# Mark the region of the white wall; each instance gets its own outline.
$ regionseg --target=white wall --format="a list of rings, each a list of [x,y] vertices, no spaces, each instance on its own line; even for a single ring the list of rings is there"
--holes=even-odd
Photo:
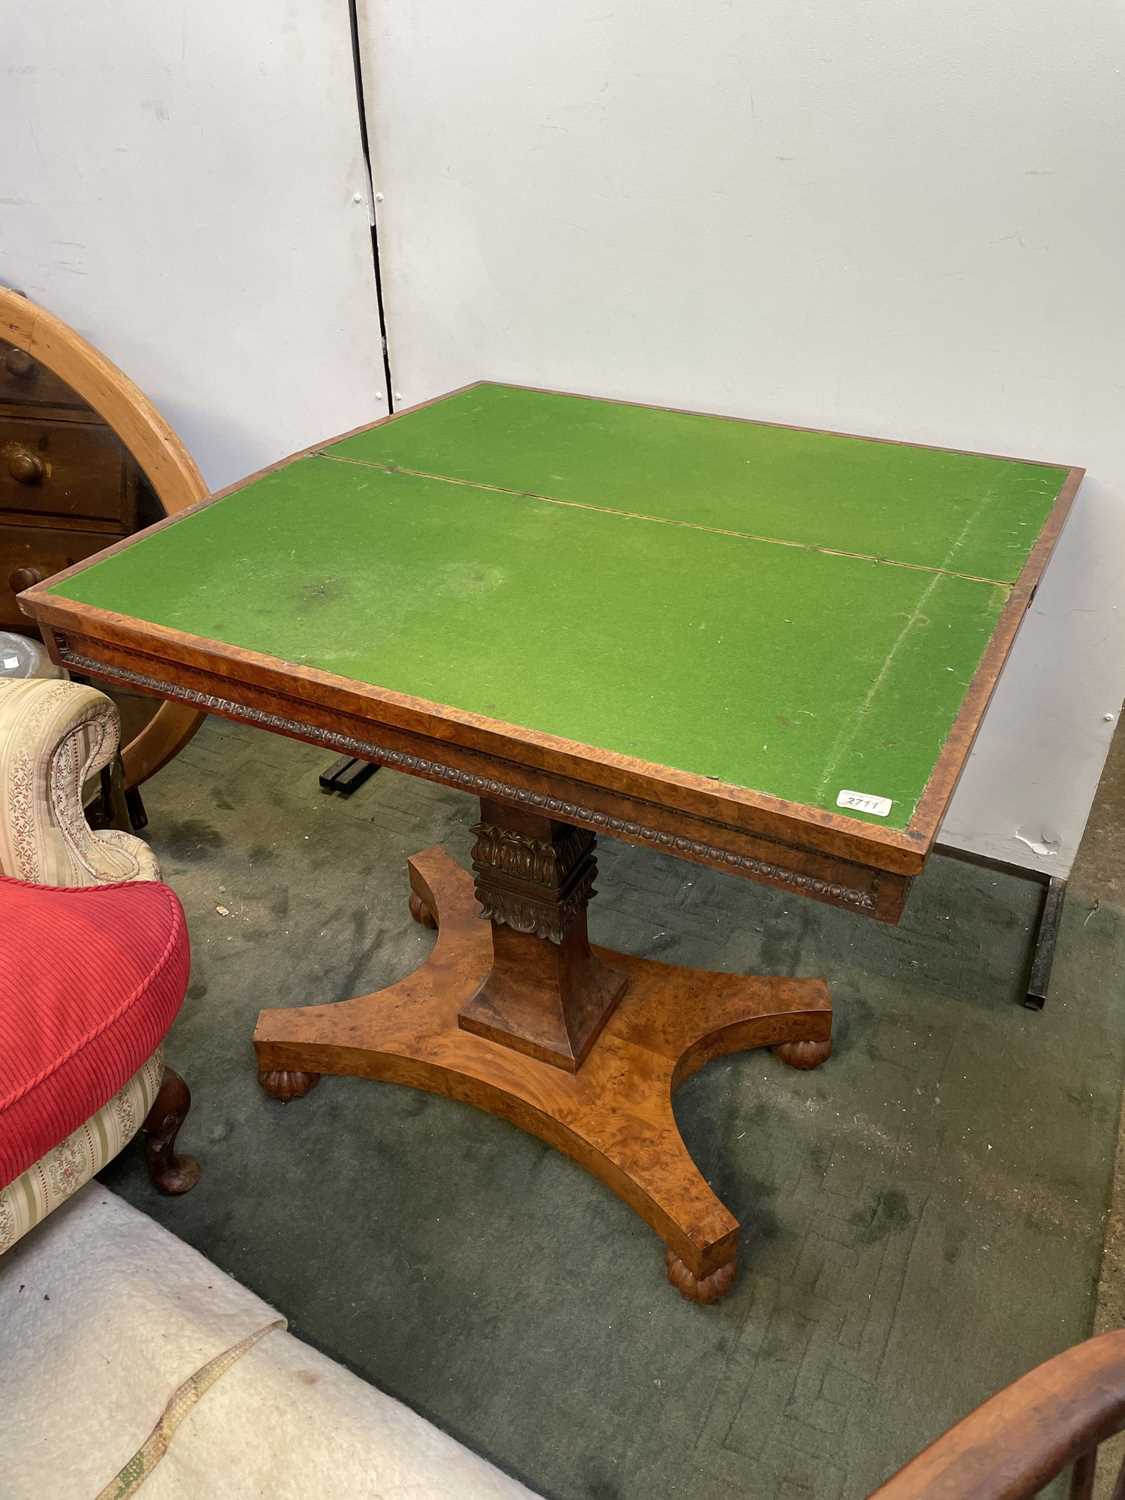
[[[1125,293],[1125,12],[1096,0],[1068,6],[845,0],[820,4],[574,0],[550,10],[506,0],[370,0],[361,5],[393,372],[404,403],[485,375],[1085,464],[1091,476],[1006,673],[942,835],[948,842],[1051,869],[1069,866],[1125,684]],[[141,0],[59,0],[0,11],[0,278],[45,303],[106,350],[166,410],[214,486],[386,409],[344,0],[145,3]]]
[[[822,0],[818,3],[716,0],[575,0],[545,8],[518,0],[365,0],[361,13],[393,382],[405,403],[483,376],[1080,464],[1091,471],[1070,527],[1026,624],[943,831],[944,840],[1002,858],[1065,872],[1074,854],[1125,685],[1125,361],[1125,11],[1102,0],[1049,1]]]
[[[48,306],[105,351],[157,402],[216,488],[295,449],[387,411],[346,0],[166,0],[53,0],[0,9],[0,279]]]

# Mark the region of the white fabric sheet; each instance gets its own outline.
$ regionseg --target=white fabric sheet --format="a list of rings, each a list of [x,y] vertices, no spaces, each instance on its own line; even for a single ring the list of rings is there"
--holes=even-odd
[[[176,1387],[205,1362],[279,1316],[276,1311],[156,1223],[95,1182],[0,1258],[0,1494],[7,1500],[90,1500],[143,1444]],[[285,1332],[270,1332],[208,1391],[175,1431],[169,1451],[139,1491],[141,1500],[250,1500],[316,1500],[320,1496],[378,1500],[529,1500],[531,1492],[392,1399]]]

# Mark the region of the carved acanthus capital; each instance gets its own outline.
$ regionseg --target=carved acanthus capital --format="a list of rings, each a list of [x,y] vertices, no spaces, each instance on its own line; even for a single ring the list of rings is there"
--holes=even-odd
[[[568,825],[554,825],[552,838],[536,838],[522,832],[482,821],[472,828],[476,838],[472,854],[474,868],[489,870],[530,884],[558,889],[563,888],[585,858],[592,855],[596,836],[587,830]]]
[[[595,835],[587,830],[560,824],[550,825],[550,836],[541,838],[517,830],[483,821],[473,827],[477,838],[472,852],[476,893],[484,916],[498,924],[560,944],[571,926],[581,917],[593,893],[596,873]]]

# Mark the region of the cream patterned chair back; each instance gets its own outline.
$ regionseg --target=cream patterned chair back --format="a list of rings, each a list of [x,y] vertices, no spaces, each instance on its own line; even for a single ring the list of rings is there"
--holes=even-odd
[[[92,830],[84,818],[83,789],[89,778],[111,762],[119,743],[120,723],[117,707],[97,689],[64,680],[38,679],[0,679],[0,873],[33,882],[72,887],[119,881],[160,879],[159,865],[145,842],[118,830]]]

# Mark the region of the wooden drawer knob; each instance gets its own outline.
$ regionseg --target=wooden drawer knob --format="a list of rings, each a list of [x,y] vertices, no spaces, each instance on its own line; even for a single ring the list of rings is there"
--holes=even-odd
[[[30,485],[40,483],[44,477],[45,469],[42,459],[28,448],[17,444],[8,452],[8,468],[10,476],[21,484]]]
[[[5,358],[5,368],[10,375],[20,379],[29,379],[35,370],[35,362],[30,355],[23,350],[14,348],[9,350]]]
[[[10,574],[8,584],[13,593],[19,593],[43,581],[43,575],[37,568],[24,566],[16,569]]]

